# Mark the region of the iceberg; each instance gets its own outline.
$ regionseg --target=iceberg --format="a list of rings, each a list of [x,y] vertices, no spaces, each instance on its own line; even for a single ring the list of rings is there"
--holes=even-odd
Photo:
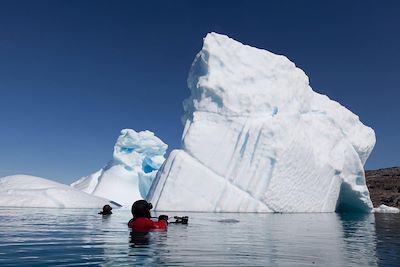
[[[137,132],[131,129],[123,129],[120,134],[114,147],[113,158],[105,167],[94,173],[88,176],[83,177],[71,184],[71,186],[84,192],[112,200],[124,206],[131,205],[136,200],[145,198],[155,177],[158,170],[165,160],[164,155],[168,146],[157,137],[150,131],[145,131]]]
[[[364,165],[375,144],[375,132],[360,122],[359,117],[338,103],[321,94],[314,92],[305,73],[286,57],[246,45],[220,34],[210,33],[205,37],[202,49],[195,58],[189,73],[188,84],[191,94],[184,102],[182,148],[172,151],[159,171],[147,197],[158,211],[240,212],[323,212],[348,211],[371,212],[373,207],[365,180]]]
[[[60,183],[43,178],[27,175],[13,175],[0,178],[0,207],[32,207],[55,208],[100,208],[107,204],[115,207],[119,206],[106,199],[88,194]]]
[[[373,212],[376,213],[400,213],[400,209],[399,209],[395,207],[391,207],[383,204],[378,207],[373,209]]]

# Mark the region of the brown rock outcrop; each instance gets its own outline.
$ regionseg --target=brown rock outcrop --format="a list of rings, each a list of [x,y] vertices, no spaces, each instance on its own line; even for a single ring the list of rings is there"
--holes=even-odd
[[[369,170],[365,171],[366,180],[369,190],[371,199],[375,208],[383,204],[390,206],[400,208],[400,167],[393,167],[391,168],[386,168],[375,170]]]

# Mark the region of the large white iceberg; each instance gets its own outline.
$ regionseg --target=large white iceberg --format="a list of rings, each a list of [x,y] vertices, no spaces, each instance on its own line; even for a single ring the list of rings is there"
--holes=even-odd
[[[91,195],[57,182],[42,178],[28,175],[13,175],[0,178],[0,207],[33,207],[56,208],[101,208],[106,204],[115,205],[106,199]]]
[[[371,211],[372,206],[365,180],[363,166],[375,144],[375,135],[372,129],[362,124],[357,116],[338,103],[312,90],[307,75],[286,57],[242,44],[224,35],[210,33],[205,37],[203,47],[194,60],[189,74],[188,85],[192,95],[184,101],[184,125],[182,149],[172,151],[157,176],[147,197],[157,210],[170,211],[253,212],[332,212],[336,210]]]
[[[110,199],[122,205],[130,205],[136,200],[145,198],[156,175],[157,171],[165,160],[164,155],[168,146],[163,142],[150,131],[145,131],[137,132],[131,129],[123,129],[114,147],[113,158],[105,167],[90,175],[82,178],[70,185],[87,193]]]

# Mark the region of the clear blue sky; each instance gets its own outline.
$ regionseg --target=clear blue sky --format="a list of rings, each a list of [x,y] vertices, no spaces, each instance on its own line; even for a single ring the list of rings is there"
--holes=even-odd
[[[179,147],[183,127],[180,120],[182,113],[182,102],[189,94],[186,84],[187,73],[196,53],[201,49],[202,39],[210,30],[225,34],[244,43],[285,55],[306,72],[314,90],[327,95],[356,113],[365,124],[374,128],[377,136],[377,144],[367,164],[368,169],[400,165],[400,1],[197,1],[56,1],[10,1],[0,1],[0,176],[19,173],[37,175],[67,183],[99,169],[111,159],[113,146],[121,128],[132,128],[136,130],[151,130],[172,148]]]

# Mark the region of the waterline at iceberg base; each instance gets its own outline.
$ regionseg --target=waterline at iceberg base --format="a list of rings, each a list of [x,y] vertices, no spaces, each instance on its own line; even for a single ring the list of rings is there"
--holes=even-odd
[[[244,45],[224,35],[210,33],[205,37],[203,47],[194,60],[187,83],[192,95],[184,102],[184,129],[181,149],[172,151],[159,171],[147,197],[153,204],[156,210],[165,211],[236,212],[321,212],[348,211],[369,212],[373,209],[366,184],[363,167],[375,144],[375,135],[372,129],[362,124],[357,116],[338,103],[311,90],[308,78],[303,71],[285,57],[263,50]]]

